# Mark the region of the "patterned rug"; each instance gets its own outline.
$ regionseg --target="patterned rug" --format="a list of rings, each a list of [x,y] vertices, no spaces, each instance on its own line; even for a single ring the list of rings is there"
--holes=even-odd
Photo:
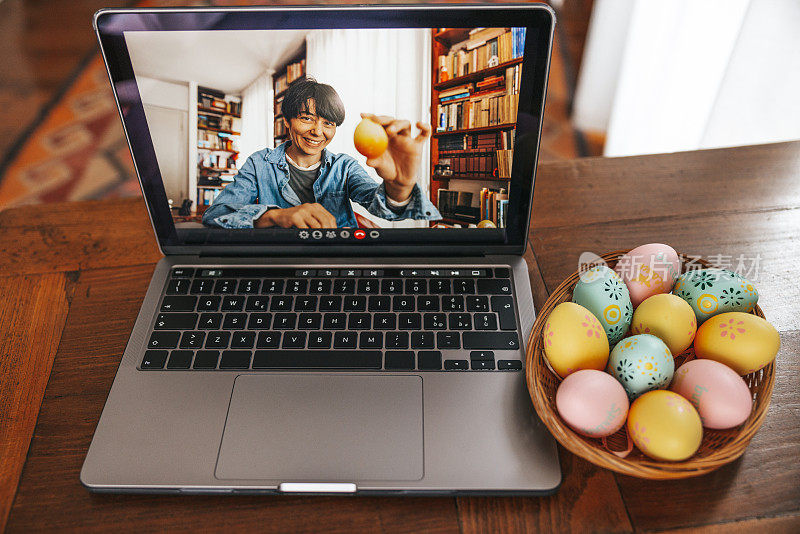
[[[50,110],[40,121],[29,128],[24,141],[6,164],[0,180],[0,210],[15,206],[52,202],[137,196],[141,193],[101,56],[97,53],[87,60],[69,86],[50,105]],[[567,85],[560,41],[557,36],[552,60],[547,105],[542,136],[541,161],[575,158],[582,155],[577,142],[579,138],[570,123],[567,111],[571,92]],[[171,0],[142,2],[142,5],[166,5],[179,3]],[[201,4],[230,4],[234,2],[218,1]]]

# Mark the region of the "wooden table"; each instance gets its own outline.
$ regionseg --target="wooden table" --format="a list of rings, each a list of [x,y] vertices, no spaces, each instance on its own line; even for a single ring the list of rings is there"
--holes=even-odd
[[[79,471],[159,253],[141,199],[22,207],[0,213],[0,525],[14,532],[62,528],[94,530],[222,529],[372,531],[619,531],[668,530],[704,526],[706,531],[800,531],[800,337],[798,264],[800,249],[800,142],[749,147],[629,158],[578,160],[540,165],[527,257],[535,300],[541,306],[550,290],[575,269],[581,251],[605,252],[651,242],[667,242],[681,252],[719,258],[759,258],[756,280],[765,314],[782,334],[775,388],[767,419],[742,458],[706,476],[682,481],[648,482],[603,471],[561,449],[564,484],[556,495],[546,498],[507,498],[215,497],[92,495],[79,484]]]

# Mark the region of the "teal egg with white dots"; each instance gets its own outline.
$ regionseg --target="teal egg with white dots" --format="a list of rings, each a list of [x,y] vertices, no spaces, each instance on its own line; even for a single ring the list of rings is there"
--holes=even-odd
[[[711,317],[726,312],[739,312],[750,313],[757,304],[759,295],[754,285],[744,277],[733,271],[711,268],[713,269],[697,269],[688,271],[680,276],[676,282],[671,292],[689,303],[695,313],[698,326]]]
[[[631,323],[633,315],[633,308],[627,286],[615,271],[603,265],[593,267],[580,275],[580,279],[573,290],[572,302],[587,308],[599,321],[603,327],[611,347],[625,336]]]
[[[674,359],[665,343],[657,337],[649,334],[641,334],[624,338],[615,346],[610,355],[606,370],[620,382],[631,400],[635,399],[648,391],[665,388],[670,384],[675,370]]]

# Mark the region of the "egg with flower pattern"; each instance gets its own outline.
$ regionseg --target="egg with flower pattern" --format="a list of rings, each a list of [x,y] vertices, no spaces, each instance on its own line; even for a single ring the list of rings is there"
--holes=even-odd
[[[755,315],[739,312],[727,312],[712,317],[703,323],[698,330],[694,342],[695,353],[698,358],[710,359],[726,365],[742,376],[759,370],[774,360],[780,347],[780,337],[776,329],[764,319]]]
[[[723,313],[735,311],[749,313],[754,309],[758,301],[759,296],[754,284],[735,272],[723,269],[697,269],[688,271],[680,276],[672,289],[672,293],[683,299],[691,306],[700,325],[710,317]]]
[[[699,414],[689,401],[676,393],[669,391],[652,391],[644,394],[631,404],[627,422],[628,433],[636,447],[646,455],[656,460],[671,461],[679,461],[687,459],[696,452],[702,441],[703,430]]]
[[[661,293],[669,293],[681,271],[681,261],[676,251],[667,244],[652,243],[636,247],[619,258],[614,268],[628,288],[634,309],[642,302],[650,296]]]
[[[622,384],[630,399],[635,399],[647,391],[665,388],[672,379],[675,367],[673,357],[666,344],[656,336],[649,334],[641,334],[625,338],[618,343],[611,352],[606,370]]]
[[[546,358],[554,372],[563,378],[580,369],[590,369],[603,370],[607,362],[609,353],[609,343],[602,326],[596,317],[587,308],[571,302],[563,302],[554,308],[545,322],[542,339]]]
[[[633,310],[628,289],[618,274],[608,267],[603,265],[593,267],[582,274],[573,291],[572,302],[579,304],[590,310],[601,323],[608,338],[611,347],[624,337],[630,325],[633,314]]]

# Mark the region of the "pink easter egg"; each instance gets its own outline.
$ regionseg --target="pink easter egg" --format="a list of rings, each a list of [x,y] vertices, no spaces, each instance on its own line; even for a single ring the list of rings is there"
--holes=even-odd
[[[595,438],[611,435],[622,427],[625,421],[629,406],[628,398],[622,385],[607,373],[597,370],[586,369],[574,372],[563,380],[556,393],[556,409],[567,424],[582,435]]]
[[[626,284],[634,308],[650,296],[657,294],[670,292],[681,270],[681,264],[677,252],[669,245],[657,243],[653,243],[637,247],[619,258],[614,270]]]
[[[752,395],[746,383],[737,372],[725,365],[716,361],[707,359],[696,359],[683,364],[676,372],[670,389],[690,401],[697,409],[704,427],[712,429],[726,429],[735,427],[743,423],[752,411]]]

